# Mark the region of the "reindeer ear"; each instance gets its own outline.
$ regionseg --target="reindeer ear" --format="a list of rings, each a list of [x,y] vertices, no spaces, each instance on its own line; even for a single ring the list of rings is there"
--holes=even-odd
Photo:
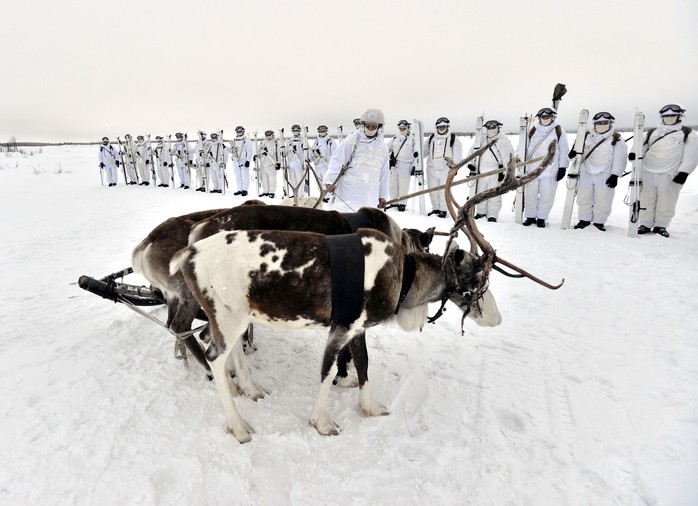
[[[421,244],[423,248],[427,248],[431,243],[432,242],[435,230],[435,227],[431,227],[421,234],[419,240],[420,238],[420,244]]]

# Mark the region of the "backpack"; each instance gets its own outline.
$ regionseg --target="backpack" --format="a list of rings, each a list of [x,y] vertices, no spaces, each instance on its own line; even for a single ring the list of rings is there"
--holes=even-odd
[[[562,134],[562,129],[560,125],[555,125],[555,130],[557,138],[558,144]],[[529,139],[532,137],[536,130],[536,126],[532,126],[530,130],[528,135]]]
[[[682,124],[681,129],[684,135],[684,139],[683,140],[685,144],[688,137],[692,131],[692,128]],[[645,140],[643,144],[651,147],[648,145],[651,134],[657,129],[655,128],[650,128],[647,132]],[[660,140],[663,136],[655,140],[653,144]],[[670,134],[665,134],[666,136]]]
[[[456,134],[451,132],[450,137],[449,146],[453,151],[453,146],[456,138]],[[428,146],[427,153],[431,148],[431,144],[433,140],[434,136],[434,133],[431,133],[428,139]],[[444,155],[445,153],[445,147],[444,149]]]
[[[450,138],[449,145],[452,150],[455,141],[456,135],[455,133],[451,133],[450,136]],[[434,133],[431,133],[428,139],[428,145],[430,146],[432,141],[434,137]]]

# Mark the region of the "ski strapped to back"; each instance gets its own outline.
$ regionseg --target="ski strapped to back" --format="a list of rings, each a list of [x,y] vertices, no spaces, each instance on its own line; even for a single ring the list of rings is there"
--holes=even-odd
[[[305,169],[305,193],[308,197],[310,194],[310,171],[312,167],[310,160],[310,152],[308,140],[308,136],[309,130],[308,126],[304,126],[302,130],[302,138],[301,136],[303,155],[303,165]]]
[[[416,191],[420,191],[425,189],[424,172],[424,155],[423,151],[424,143],[424,126],[422,121],[415,119],[413,121],[413,144],[417,156],[414,160],[414,173],[416,185]],[[425,215],[426,211],[424,194],[419,194],[419,213]]]
[[[474,145],[473,143],[474,150],[478,150],[483,144],[483,135],[484,113],[477,117],[474,136]],[[468,184],[469,190],[469,199],[473,197],[477,194],[478,180],[475,180]],[[480,174],[480,163],[481,157],[478,156],[472,163],[476,168],[475,173],[470,175]]]
[[[253,154],[254,174],[255,174],[254,179],[256,180],[257,194],[258,198],[262,194],[262,190],[260,174],[260,154],[258,134],[257,130],[253,131],[254,156]]]
[[[146,138],[145,153],[146,159],[150,167],[153,188],[157,188],[157,178],[154,160],[153,156],[151,138],[150,134],[147,134]]]
[[[279,138],[281,149],[281,155],[283,178],[283,196],[286,198],[291,195],[289,182],[288,177],[287,140],[286,141],[284,128],[281,128]]]
[[[167,162],[169,165],[169,169],[170,183],[173,190],[175,189],[174,166],[173,158],[172,153],[172,146],[171,135],[167,135]]]
[[[634,120],[633,148],[634,158],[632,161],[631,176],[625,202],[629,207],[628,237],[637,237],[637,223],[641,209],[640,194],[642,182],[641,179],[641,167],[643,152],[643,140],[644,122],[645,118],[644,113],[636,110]]]
[[[567,189],[561,225],[561,229],[569,229],[578,185],[580,169],[584,159],[583,153],[589,115],[589,111],[583,108],[580,112],[575,141],[573,149],[576,154],[571,163],[567,174],[566,185]]]
[[[119,137],[117,137],[117,141],[119,145],[119,151],[120,161],[123,173],[125,185],[129,185],[129,181],[127,175],[126,166],[126,162],[124,157],[125,147],[122,143]]]
[[[520,162],[526,162],[528,155],[528,133],[529,123],[531,119],[528,115],[520,117],[519,130],[519,137],[517,149],[517,156]],[[524,186],[516,187],[514,205],[515,219],[515,223],[522,224],[523,220],[524,200]],[[516,168],[516,176],[519,180],[525,173],[525,165],[522,164]]]

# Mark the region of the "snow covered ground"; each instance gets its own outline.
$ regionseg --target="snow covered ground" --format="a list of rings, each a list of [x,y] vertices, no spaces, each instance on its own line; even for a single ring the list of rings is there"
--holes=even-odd
[[[689,506],[698,504],[698,221],[698,174],[688,177],[668,239],[653,236],[630,239],[626,234],[627,209],[622,203],[628,177],[621,180],[606,234],[595,229],[560,231],[562,184],[548,229],[515,226],[508,195],[499,222],[479,225],[501,256],[552,282],[566,279],[563,288],[554,292],[528,281],[492,275],[492,287],[504,319],[498,328],[480,328],[466,321],[464,337],[460,335],[460,316],[453,305],[437,323],[416,334],[382,326],[369,331],[370,377],[374,396],[392,410],[388,417],[366,418],[359,412],[357,390],[332,388],[329,413],[344,429],[339,437],[322,437],[306,423],[319,385],[320,360],[327,333],[320,330],[289,333],[258,327],[258,351],[248,358],[256,381],[272,393],[262,400],[236,399],[238,407],[256,431],[252,442],[243,446],[225,432],[222,408],[215,388],[194,364],[188,371],[173,356],[173,340],[164,330],[120,304],[113,304],[80,289],[76,282],[81,273],[99,277],[129,266],[131,249],[165,218],[198,210],[239,204],[243,199],[149,187],[100,187],[95,146],[48,147],[30,156],[0,154],[0,204],[2,211],[0,330],[0,504],[169,504],[250,505],[303,504],[646,505]],[[400,225],[445,230],[450,221],[390,211]],[[438,237],[432,251],[441,252],[446,239]],[[151,311],[164,319],[164,307]]]

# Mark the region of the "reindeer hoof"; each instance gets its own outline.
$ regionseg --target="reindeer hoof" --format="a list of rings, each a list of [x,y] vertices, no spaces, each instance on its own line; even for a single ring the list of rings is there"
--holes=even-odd
[[[315,421],[310,420],[309,424],[315,428],[319,434],[329,436],[337,436],[341,431],[340,427],[327,417],[322,418]]]
[[[252,400],[256,401],[265,397],[269,392],[260,387],[254,382],[250,382],[250,384],[243,386],[241,384],[241,389],[243,394],[247,397],[252,399]]]
[[[242,444],[250,442],[252,438],[252,434],[254,434],[254,430],[242,419],[242,424],[238,427],[233,428],[229,427],[227,428],[227,432],[231,434]]]
[[[384,406],[378,403],[377,405],[370,408],[371,409],[361,408],[365,416],[386,416],[390,414],[390,411]]]
[[[390,414],[390,411],[383,405],[379,403],[374,401],[374,402],[364,405],[360,405],[362,411],[365,416],[386,416]]]

